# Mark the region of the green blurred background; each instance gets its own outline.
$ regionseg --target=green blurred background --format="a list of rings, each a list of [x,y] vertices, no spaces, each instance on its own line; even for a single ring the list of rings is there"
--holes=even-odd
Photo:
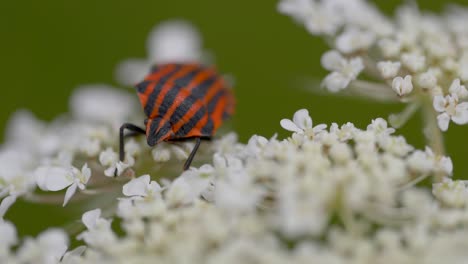
[[[308,34],[304,28],[295,24],[291,18],[279,14],[276,10],[277,0],[248,1],[188,0],[157,1],[95,0],[66,1],[60,0],[43,1],[1,1],[0,6],[0,67],[1,77],[0,132],[3,132],[9,116],[20,107],[30,109],[41,119],[50,120],[59,114],[68,110],[68,99],[73,89],[82,84],[99,83],[115,84],[114,69],[118,62],[130,57],[146,57],[145,43],[148,33],[159,22],[174,18],[187,20],[193,23],[202,34],[205,48],[215,55],[217,65],[222,72],[232,74],[236,80],[237,111],[232,124],[243,142],[253,134],[260,134],[268,137],[279,131],[279,136],[285,136],[278,123],[281,118],[290,118],[298,108],[308,108],[315,123],[353,122],[359,127],[363,127],[376,117],[387,117],[389,113],[402,109],[402,105],[390,105],[330,95],[318,95],[306,91],[297,81],[307,77],[319,80],[327,73],[320,67],[320,56],[327,48],[323,41]],[[60,206],[32,206],[17,203],[6,216],[18,225],[20,234],[35,234],[46,227],[63,223],[63,214],[68,214],[69,220],[80,216],[76,213],[62,210]],[[447,149],[455,164],[455,178],[468,177],[468,149],[464,141],[468,131],[468,126],[461,127],[452,124],[446,136]],[[424,146],[419,115],[397,133],[404,134],[409,142],[420,148]],[[447,1],[417,1],[422,9],[440,11]],[[387,0],[375,2],[385,13],[392,14],[395,7],[403,1]],[[450,1],[461,4],[467,0]],[[45,214],[52,217],[38,217]]]

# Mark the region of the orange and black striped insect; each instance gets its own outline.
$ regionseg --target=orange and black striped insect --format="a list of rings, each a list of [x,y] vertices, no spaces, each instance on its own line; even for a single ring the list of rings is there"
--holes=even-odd
[[[188,169],[197,151],[202,139],[210,139],[225,119],[232,115],[234,111],[234,97],[223,78],[217,73],[215,69],[197,64],[165,64],[154,66],[144,80],[136,85],[138,96],[146,116],[145,123],[146,129],[130,123],[123,124],[120,128],[120,148],[119,157],[122,162],[125,156],[124,147],[124,129],[130,130],[135,134],[146,134],[148,146],[154,146],[163,141],[177,141],[191,139],[195,139],[196,143],[184,165],[184,170]]]

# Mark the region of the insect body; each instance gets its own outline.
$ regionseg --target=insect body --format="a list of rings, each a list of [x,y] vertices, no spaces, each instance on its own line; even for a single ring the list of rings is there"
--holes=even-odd
[[[234,113],[234,97],[224,80],[214,69],[197,64],[164,64],[154,66],[151,72],[143,81],[136,85],[138,96],[147,118],[145,122],[146,129],[127,123],[123,124],[120,129],[120,161],[124,160],[124,130],[127,129],[139,134],[146,134],[148,146],[153,146],[163,141],[173,141],[191,139],[196,139],[195,146],[184,165],[184,170],[188,169],[202,139],[210,139],[225,119]]]

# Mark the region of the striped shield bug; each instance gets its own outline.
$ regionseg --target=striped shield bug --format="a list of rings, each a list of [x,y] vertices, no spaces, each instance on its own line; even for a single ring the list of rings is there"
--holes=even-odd
[[[199,64],[170,64],[155,65],[144,80],[136,85],[138,96],[146,116],[144,128],[125,122],[120,128],[119,143],[120,147],[119,156],[121,162],[125,158],[124,144],[124,129],[132,131],[134,135],[141,134],[146,135],[148,145],[152,147],[163,141],[177,141],[195,139],[195,145],[184,165],[184,170],[188,169],[197,151],[202,139],[211,139],[224,120],[233,114],[235,101],[232,91],[228,88],[223,78],[218,74],[214,68],[203,66]]]

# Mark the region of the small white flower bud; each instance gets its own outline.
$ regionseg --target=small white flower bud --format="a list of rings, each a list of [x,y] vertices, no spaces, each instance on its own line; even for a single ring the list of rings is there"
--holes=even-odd
[[[432,71],[429,70],[419,75],[417,79],[417,84],[422,88],[429,89],[433,90],[432,89],[436,87],[437,83],[437,79],[435,75]]]
[[[335,162],[340,163],[345,163],[350,160],[352,159],[353,154],[351,149],[348,144],[342,143],[334,143],[330,148],[329,152],[330,156]]]
[[[347,54],[355,52],[361,50],[365,50],[369,48],[373,43],[375,38],[374,34],[368,31],[364,31],[353,28],[347,30],[337,37],[336,42],[336,46],[338,50],[342,52]]]
[[[465,86],[460,84],[460,79],[454,79],[449,89],[449,91],[451,94],[455,94],[459,97],[457,98],[463,99],[468,97],[468,92]]]
[[[393,78],[397,75],[399,70],[401,66],[401,63],[399,62],[385,61],[380,61],[382,62],[378,62],[377,67],[380,72],[382,76],[382,77],[386,79]]]
[[[17,243],[18,239],[16,228],[11,222],[5,221],[0,221],[0,241],[3,247],[3,245],[8,247]]]
[[[413,72],[418,72],[424,69],[426,61],[426,57],[415,53],[406,53],[402,55],[401,60],[404,66]]]
[[[444,70],[451,72],[457,72],[458,68],[459,67],[457,62],[452,58],[445,58],[442,63],[442,66]]]
[[[383,39],[378,42],[378,46],[379,46],[382,53],[385,58],[390,58],[398,56],[398,55],[400,52],[401,48],[401,44],[399,41],[390,39]]]
[[[111,149],[113,148],[107,148],[106,150],[101,152],[99,156],[99,160],[102,166],[110,166],[117,162],[118,160],[118,155]]]
[[[170,160],[171,155],[170,151],[166,148],[153,148],[152,151],[152,156],[154,161],[159,162],[165,162],[169,160]]]
[[[134,156],[138,155],[141,151],[141,146],[133,139],[129,139],[125,144],[125,151],[127,155]]]
[[[412,77],[411,75],[407,75],[403,80],[403,78],[399,76],[393,79],[392,85],[392,89],[400,96],[403,96],[408,94],[413,90]]]
[[[428,157],[428,156],[425,152],[418,150],[411,153],[411,154],[407,159],[407,163],[409,168],[417,172],[423,173],[427,173],[431,171],[434,167],[434,163],[432,159]]]
[[[462,81],[468,81],[468,61],[463,61],[459,64],[458,71],[458,75]]]
[[[462,207],[466,205],[468,201],[468,190],[466,185],[466,181],[462,181],[458,180],[454,181],[449,178],[444,178],[444,180],[440,183],[433,184],[433,193],[435,197],[446,205],[453,207]]]
[[[406,155],[411,151],[413,150],[413,147],[407,143],[404,137],[400,136],[395,136],[397,137],[381,137],[379,141],[380,146],[385,150],[390,153],[394,154],[394,155],[402,157]]]
[[[80,151],[82,152],[89,157],[93,157],[98,155],[100,150],[100,141],[96,139],[87,138],[83,140],[83,141],[79,146]]]
[[[188,158],[189,152],[190,151],[183,150],[185,149],[179,146],[174,145],[170,147],[173,153],[178,160],[184,160]]]

